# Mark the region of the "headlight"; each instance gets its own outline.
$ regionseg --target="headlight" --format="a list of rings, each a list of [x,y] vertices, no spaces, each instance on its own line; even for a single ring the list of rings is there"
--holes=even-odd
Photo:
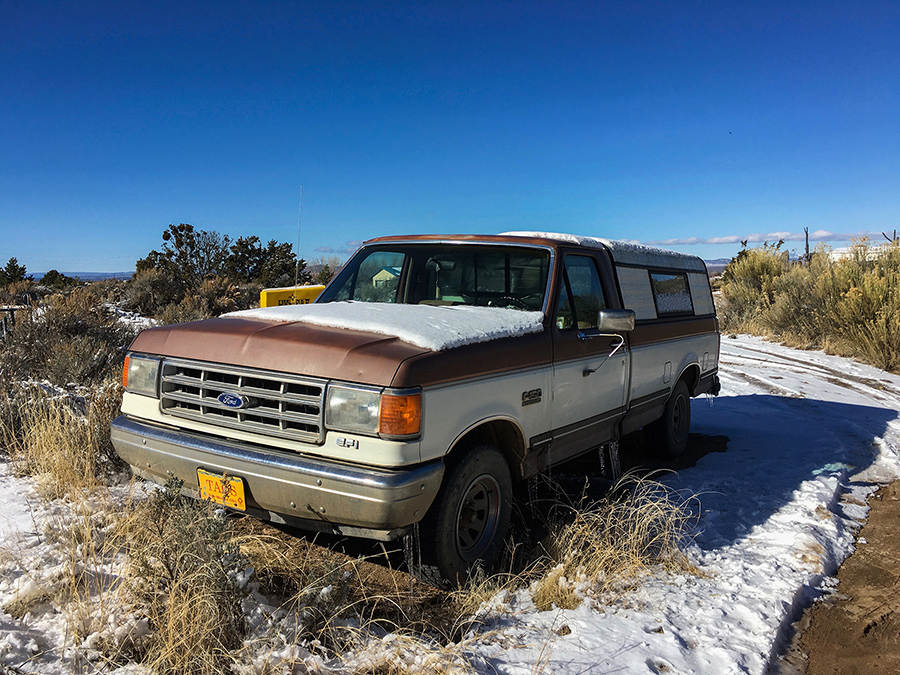
[[[381,393],[381,389],[358,388],[330,385],[327,392],[325,423],[328,428],[345,431],[374,434],[378,432]]]
[[[382,390],[373,388],[329,385],[326,399],[325,425],[328,429],[397,438],[408,438],[419,434],[421,420],[421,394],[419,390],[409,391]]]
[[[123,369],[123,385],[126,391],[153,397],[158,397],[158,378],[160,363],[160,359],[156,358],[133,354],[127,354]]]

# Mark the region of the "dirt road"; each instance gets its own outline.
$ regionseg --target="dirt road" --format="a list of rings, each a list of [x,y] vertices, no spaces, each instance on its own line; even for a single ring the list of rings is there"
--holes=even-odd
[[[799,631],[780,673],[794,672],[812,675],[891,673],[900,673],[900,480],[877,491],[869,500],[870,512],[858,539],[856,552],[843,563],[837,575],[839,582],[834,592],[808,609],[797,626]]]

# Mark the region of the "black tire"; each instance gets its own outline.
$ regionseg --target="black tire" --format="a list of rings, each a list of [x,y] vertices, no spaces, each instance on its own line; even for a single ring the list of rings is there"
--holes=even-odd
[[[689,388],[681,379],[675,386],[672,393],[666,403],[663,415],[660,419],[645,427],[645,438],[652,452],[661,459],[672,460],[678,459],[685,451],[690,431],[691,411]]]
[[[419,527],[421,550],[421,565],[416,575],[431,583],[441,586],[455,586],[463,584],[477,564],[488,572],[501,551],[509,524],[513,491],[509,468],[503,455],[493,445],[478,445],[449,458],[441,490]]]

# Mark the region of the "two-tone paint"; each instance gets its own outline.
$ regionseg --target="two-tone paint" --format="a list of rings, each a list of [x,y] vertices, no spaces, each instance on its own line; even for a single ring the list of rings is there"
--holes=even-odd
[[[597,240],[585,244],[547,236],[386,237],[368,243],[436,242],[543,247],[552,252],[542,332],[433,352],[385,335],[255,319],[211,320],[144,331],[131,345],[132,352],[263,376],[296,375],[332,384],[422,390],[422,425],[417,438],[398,440],[326,429],[315,440],[297,440],[168,414],[155,397],[125,392],[121,416],[113,423],[112,438],[116,449],[138,475],[160,482],[177,476],[189,491],[197,492],[197,468],[245,479],[249,514],[299,526],[383,539],[397,538],[422,517],[439,494],[446,455],[477,438],[501,449],[514,477],[524,479],[555,464],[592,449],[659,418],[676,383],[683,379],[692,395],[718,392],[719,335],[704,263],[691,256]],[[600,272],[608,309],[636,311],[634,330],[612,334],[591,334],[558,328],[554,313],[559,301],[561,268],[569,255],[590,256]],[[649,271],[681,273],[689,279],[693,311],[674,317],[658,316],[643,281]]]

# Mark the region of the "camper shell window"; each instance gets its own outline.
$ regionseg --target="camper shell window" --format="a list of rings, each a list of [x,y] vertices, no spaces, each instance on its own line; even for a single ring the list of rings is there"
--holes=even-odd
[[[650,271],[650,277],[652,290],[658,316],[666,316],[686,314],[693,314],[693,308],[690,290],[686,273],[678,272],[656,272]]]

